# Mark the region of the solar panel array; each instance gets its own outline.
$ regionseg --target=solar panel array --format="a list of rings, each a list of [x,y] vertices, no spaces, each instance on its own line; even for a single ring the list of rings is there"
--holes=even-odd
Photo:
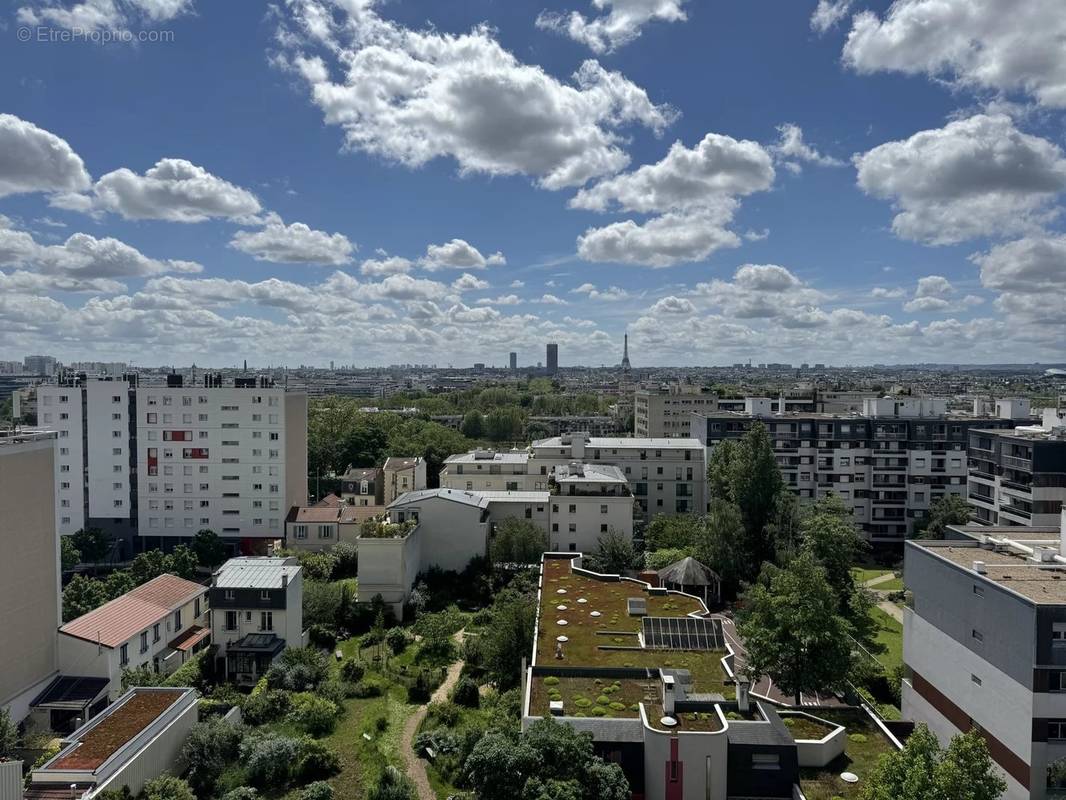
[[[676,650],[724,650],[724,637],[720,620],[714,619],[687,617],[646,617],[642,620],[644,647],[649,648]]]

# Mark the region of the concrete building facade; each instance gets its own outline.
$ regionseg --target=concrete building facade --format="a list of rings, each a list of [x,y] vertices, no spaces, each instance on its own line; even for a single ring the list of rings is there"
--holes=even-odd
[[[656,438],[687,438],[691,436],[691,413],[712,413],[718,410],[718,396],[703,387],[680,384],[670,384],[666,389],[638,389],[634,396],[634,436]]]

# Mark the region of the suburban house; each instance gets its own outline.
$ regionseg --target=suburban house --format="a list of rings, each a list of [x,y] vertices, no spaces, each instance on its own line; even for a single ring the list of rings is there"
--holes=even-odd
[[[354,505],[369,506],[379,506],[384,505],[384,476],[383,471],[380,467],[364,468],[356,468],[349,466],[347,470],[341,477],[341,499],[347,503]]]
[[[384,487],[383,503],[387,505],[404,493],[411,491],[418,491],[427,487],[426,464],[425,459],[421,457],[388,457],[384,463],[383,469]]]
[[[121,693],[122,670],[148,667],[160,673],[171,673],[192,656],[210,644],[210,635],[207,588],[199,584],[170,574],[163,574],[59,628],[58,647],[60,672],[65,675],[107,678],[108,697],[114,701]]]
[[[181,748],[198,718],[198,694],[192,688],[131,688],[103,712],[62,739],[59,752],[39,767],[31,770],[29,787],[17,796],[30,800],[90,800],[106,790],[120,791],[126,786],[135,797],[146,782],[166,771],[176,772],[179,768]]]
[[[220,671],[224,670],[227,679],[242,685],[253,685],[266,673],[274,659],[288,646],[304,645],[302,607],[302,570],[296,558],[268,557],[239,557],[228,560],[215,572],[210,589],[212,623]]]
[[[522,730],[547,716],[591,735],[595,754],[622,767],[634,796],[648,800],[736,800],[746,798],[856,797],[840,773],[852,766],[846,755],[852,733],[876,756],[901,747],[900,739],[867,709],[842,705],[790,707],[756,693],[738,674],[740,665],[735,632],[727,630],[729,620],[709,613],[701,598],[622,576],[598,574],[582,568],[580,553],[546,553],[542,561],[533,653],[523,676]]]
[[[316,504],[309,507],[292,507],[286,521],[285,547],[300,552],[329,550],[339,542],[357,543],[362,522],[385,513],[385,507],[377,505],[350,505],[338,499],[338,503],[326,505]]]

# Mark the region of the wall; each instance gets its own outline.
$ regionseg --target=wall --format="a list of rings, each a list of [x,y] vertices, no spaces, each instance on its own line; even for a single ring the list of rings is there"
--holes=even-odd
[[[631,539],[633,534],[633,497],[552,495],[551,500],[551,522],[550,543],[553,550],[591,552],[597,549],[599,537],[603,534],[602,526],[612,527]],[[571,533],[569,529],[570,524],[576,525],[576,531]],[[607,508],[607,513],[602,513],[603,506]],[[575,511],[570,511],[571,505]]]
[[[306,393],[286,392],[284,397],[285,441],[285,494],[284,509],[294,506],[306,506],[308,499],[308,466],[307,462],[308,444],[307,421],[308,399]]]
[[[488,543],[488,524],[482,521],[482,510],[476,506],[439,497],[427,497],[422,501],[398,507],[390,511],[390,519],[397,519],[402,512],[408,520],[413,512],[417,512],[419,522],[421,571],[435,565],[444,570],[462,571],[473,556],[486,554]],[[360,543],[360,559],[362,559],[363,539]]]
[[[56,632],[60,619],[59,581],[59,560],[54,489],[54,463],[56,439],[43,438],[21,444],[0,444],[0,539],[3,543],[3,556],[0,560],[0,601],[4,622],[3,644],[0,648],[0,707],[15,703],[16,718],[20,719],[28,710],[29,699],[20,696],[35,690],[42,681],[54,675],[58,667]]]
[[[418,573],[421,554],[421,526],[404,538],[361,539],[359,545],[358,576],[358,602],[369,602],[379,593],[385,601],[395,607],[401,607],[412,587]]]
[[[681,764],[680,780],[683,791],[677,796],[682,800],[727,800],[728,752],[728,742],[726,730],[714,733],[683,733],[656,730],[644,724],[645,798],[649,800],[667,800],[667,778],[671,753],[671,740],[676,739],[679,760]]]
[[[129,414],[129,384],[124,381],[94,381],[87,381],[85,388],[86,408],[86,440],[89,457],[87,475],[90,517],[111,518],[129,518],[131,512],[130,491]]]
[[[52,502],[57,511],[58,532],[62,535],[69,535],[85,527],[84,488],[84,451],[81,389],[76,387],[43,385],[38,388],[38,417],[39,427],[58,432],[58,438],[55,462],[55,482],[56,492]],[[63,413],[69,415],[66,420],[60,419]]]

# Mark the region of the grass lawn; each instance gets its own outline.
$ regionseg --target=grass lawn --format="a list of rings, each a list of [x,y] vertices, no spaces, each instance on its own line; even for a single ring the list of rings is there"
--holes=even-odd
[[[879,608],[873,607],[869,612],[877,627],[876,641],[885,647],[885,651],[875,656],[888,672],[903,663],[903,625]]]
[[[801,769],[800,787],[808,800],[830,800],[834,798],[850,799],[859,797],[863,787],[882,755],[894,751],[894,747],[865,712],[857,709],[819,709],[811,713],[829,722],[844,725],[846,729],[845,753],[821,769]],[[844,771],[854,772],[859,778],[858,784],[847,784],[838,777]]]
[[[852,567],[851,572],[857,582],[861,584],[873,579],[887,574],[891,574],[893,570],[881,567],[867,568],[869,567]],[[882,588],[883,584],[879,584],[876,588]]]
[[[893,579],[877,584],[874,588],[880,591],[898,591],[903,590],[904,586],[902,578],[898,577],[894,577]]]
[[[594,678],[534,678],[529,714],[539,716],[549,716],[549,699],[563,700],[565,716],[601,716],[621,718],[635,718],[639,716],[637,704],[656,691],[655,681],[621,680]],[[605,698],[608,702],[600,703],[600,698]]]

